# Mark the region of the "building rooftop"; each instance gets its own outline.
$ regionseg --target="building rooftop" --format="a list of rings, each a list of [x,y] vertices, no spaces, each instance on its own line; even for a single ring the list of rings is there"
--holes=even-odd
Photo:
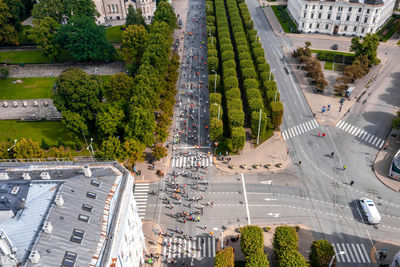
[[[69,164],[55,165],[37,164],[27,165],[9,166],[0,165],[0,230],[4,231],[11,243],[9,250],[12,251],[21,266],[39,266],[31,264],[37,260],[40,266],[94,266],[100,257],[107,240],[107,236],[118,200],[115,196],[119,194],[118,186],[124,178],[123,173],[111,163],[100,165],[93,165],[88,168],[81,164]],[[6,243],[0,244],[0,250]]]

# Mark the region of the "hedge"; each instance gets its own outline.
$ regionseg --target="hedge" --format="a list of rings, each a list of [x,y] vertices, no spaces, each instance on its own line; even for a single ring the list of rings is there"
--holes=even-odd
[[[236,99],[240,99],[241,97],[240,89],[238,88],[233,88],[231,89],[227,91],[226,91],[225,95],[227,100]]]
[[[233,51],[233,47],[232,44],[223,44],[225,45],[221,46],[221,51]]]
[[[220,104],[214,103],[215,104],[211,104],[209,108],[210,110],[210,117],[217,118],[218,118],[218,114],[219,112],[219,117],[221,120],[223,112],[222,108]]]
[[[263,109],[264,107],[263,99],[262,99],[260,94],[260,98],[252,98],[248,100],[249,104],[250,112],[258,111]]]
[[[209,80],[209,92],[214,92],[215,82],[215,73],[213,73],[208,76]],[[220,76],[218,75],[217,74],[216,90],[218,92],[220,92]]]
[[[254,54],[256,58],[263,57],[265,57],[264,49],[260,47],[255,48],[253,50],[253,54]]]
[[[238,110],[242,108],[242,102],[240,98],[236,98],[238,99],[234,99],[227,101],[227,106],[229,110]]]
[[[214,259],[214,267],[234,267],[234,252],[232,247],[227,247],[217,252]]]
[[[260,139],[263,140],[265,139],[263,138],[266,134],[268,128],[269,130],[271,126],[271,123],[267,112],[263,111],[262,110],[261,116],[260,135]],[[255,111],[251,113],[251,124],[252,134],[253,138],[256,138],[258,133],[258,129],[260,118],[260,113],[259,111]]]
[[[209,101],[210,105],[215,103],[220,104],[221,104],[222,95],[219,93],[210,93],[209,97]]]
[[[241,46],[237,46],[237,49],[238,53],[247,52],[249,53],[249,49],[247,45],[239,45]]]
[[[257,253],[249,255],[246,259],[245,267],[269,267],[269,263],[266,255],[262,252],[258,253]]]
[[[290,251],[288,250],[284,252],[278,260],[278,267],[307,267],[309,266],[305,259],[304,258],[298,251]]]
[[[241,68],[253,68],[254,70],[254,65],[252,60],[244,60],[240,61],[240,64],[239,64]]]
[[[235,127],[239,127],[243,126],[244,122],[244,113],[242,110],[234,109],[228,109],[228,115],[229,121],[231,126]]]
[[[247,52],[242,52],[244,53],[241,53],[238,55],[239,59],[239,61],[246,60],[251,60],[252,58],[251,59],[251,54]]]
[[[222,51],[221,55],[221,59],[222,61],[233,60],[235,57],[234,52],[230,51]]]
[[[218,62],[219,62],[217,57],[211,57],[207,59],[208,65],[208,70],[210,74],[211,72],[211,70],[217,70],[218,68]]]
[[[263,251],[263,243],[264,245],[263,233],[262,229],[259,226],[249,225],[240,229],[241,236],[240,239],[240,247],[242,251],[246,257],[252,254],[255,254]]]
[[[260,98],[262,100],[261,94],[258,89],[254,88],[251,89],[247,90],[246,91],[246,96],[248,100],[251,99],[256,98]]]
[[[314,240],[311,246],[311,251],[309,255],[309,260],[311,267],[321,267],[328,266],[330,262],[330,261],[335,253],[333,246],[327,240],[323,239],[319,240]],[[335,266],[336,262],[336,257],[334,263],[333,261],[333,266]]]
[[[267,90],[266,92],[266,96],[269,101],[270,102],[275,101],[275,95],[276,97],[276,101],[280,101],[280,93],[276,90]]]
[[[222,68],[224,69],[235,68],[236,70],[236,64],[234,60],[229,60],[222,63]]]
[[[255,79],[257,78],[257,74],[254,68],[243,68],[245,69],[241,69],[242,78],[243,80],[248,79]]]
[[[231,77],[224,79],[224,82],[225,90],[228,90],[232,88],[238,88],[238,84],[239,85],[237,77]]]
[[[281,125],[283,117],[283,104],[280,102],[272,102],[270,103],[271,109],[271,120],[274,126],[275,130],[277,130],[279,126],[280,125]]]
[[[218,51],[215,49],[209,49],[207,52],[207,56],[208,58],[212,57],[216,57],[217,59],[218,55]]]
[[[278,266],[281,267],[304,267],[309,266],[304,258],[298,251],[298,237],[296,231],[294,227],[286,226],[280,226],[275,229],[275,231],[273,243],[274,249],[277,256]]]
[[[217,118],[210,118],[210,139],[214,141],[221,141],[223,138],[223,123],[221,119],[218,120]]]
[[[224,77],[222,78],[228,78],[233,76],[237,76],[235,75],[237,74],[235,69],[234,68],[231,68],[227,69],[223,69],[223,73]]]
[[[245,79],[243,85],[244,83],[244,88],[247,92],[248,89],[252,89],[253,88],[257,89],[259,88],[259,84],[257,80],[255,79]]]
[[[245,129],[242,127],[233,127],[232,130],[231,136],[232,135],[231,141],[232,139],[232,149],[235,151],[242,150],[245,144]]]

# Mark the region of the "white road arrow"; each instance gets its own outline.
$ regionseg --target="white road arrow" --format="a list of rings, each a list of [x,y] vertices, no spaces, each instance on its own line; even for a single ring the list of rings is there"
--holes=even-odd
[[[267,198],[263,200],[268,201],[276,200],[278,199],[273,199]]]
[[[263,181],[260,183],[265,184],[270,184],[268,185],[272,184],[272,180],[267,180],[269,181]]]
[[[266,215],[274,217],[279,217],[280,214],[278,213],[269,213]]]

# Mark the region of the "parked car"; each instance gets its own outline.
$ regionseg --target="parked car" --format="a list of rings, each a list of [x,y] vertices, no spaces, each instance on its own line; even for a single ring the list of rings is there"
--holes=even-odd
[[[373,201],[367,198],[360,198],[360,204],[367,218],[369,224],[379,224],[381,220],[381,217]]]
[[[338,44],[334,44],[332,47],[333,50],[338,50]]]

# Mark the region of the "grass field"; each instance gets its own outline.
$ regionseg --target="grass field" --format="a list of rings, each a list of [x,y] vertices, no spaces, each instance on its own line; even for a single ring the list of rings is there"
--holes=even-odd
[[[327,53],[337,55],[348,56],[353,57],[354,55],[354,53],[343,52],[327,50],[317,50],[311,49],[311,53]]]
[[[39,50],[36,50],[32,51],[14,51],[0,52],[0,63],[17,64],[23,63],[27,64],[32,63],[51,63],[56,62],[51,58],[50,58],[43,56]],[[68,52],[64,49],[59,58],[58,57],[58,62],[63,62],[72,61],[72,59]]]
[[[325,62],[324,69],[327,70],[332,70],[333,68],[333,62]]]
[[[57,145],[59,138],[66,146],[73,146],[74,143],[73,140],[76,135],[64,127],[64,126],[61,122],[57,121],[24,122],[21,122],[13,120],[5,120],[0,122],[0,141],[7,141],[8,138],[12,140],[14,139],[29,138],[35,141],[41,142],[42,138],[46,140],[49,145]]]
[[[278,6],[271,6],[275,15],[279,21],[283,29],[286,33],[296,33],[298,32],[296,24],[293,21],[290,17],[288,13],[287,14],[286,6],[280,5]]]
[[[106,28],[106,37],[109,42],[114,43],[122,43],[122,33],[121,26],[116,26],[112,27]]]
[[[51,89],[55,83],[56,77],[41,77],[39,78],[14,78],[0,79],[0,99],[5,100],[26,99],[49,98]],[[22,80],[24,83],[11,83],[16,80]]]

